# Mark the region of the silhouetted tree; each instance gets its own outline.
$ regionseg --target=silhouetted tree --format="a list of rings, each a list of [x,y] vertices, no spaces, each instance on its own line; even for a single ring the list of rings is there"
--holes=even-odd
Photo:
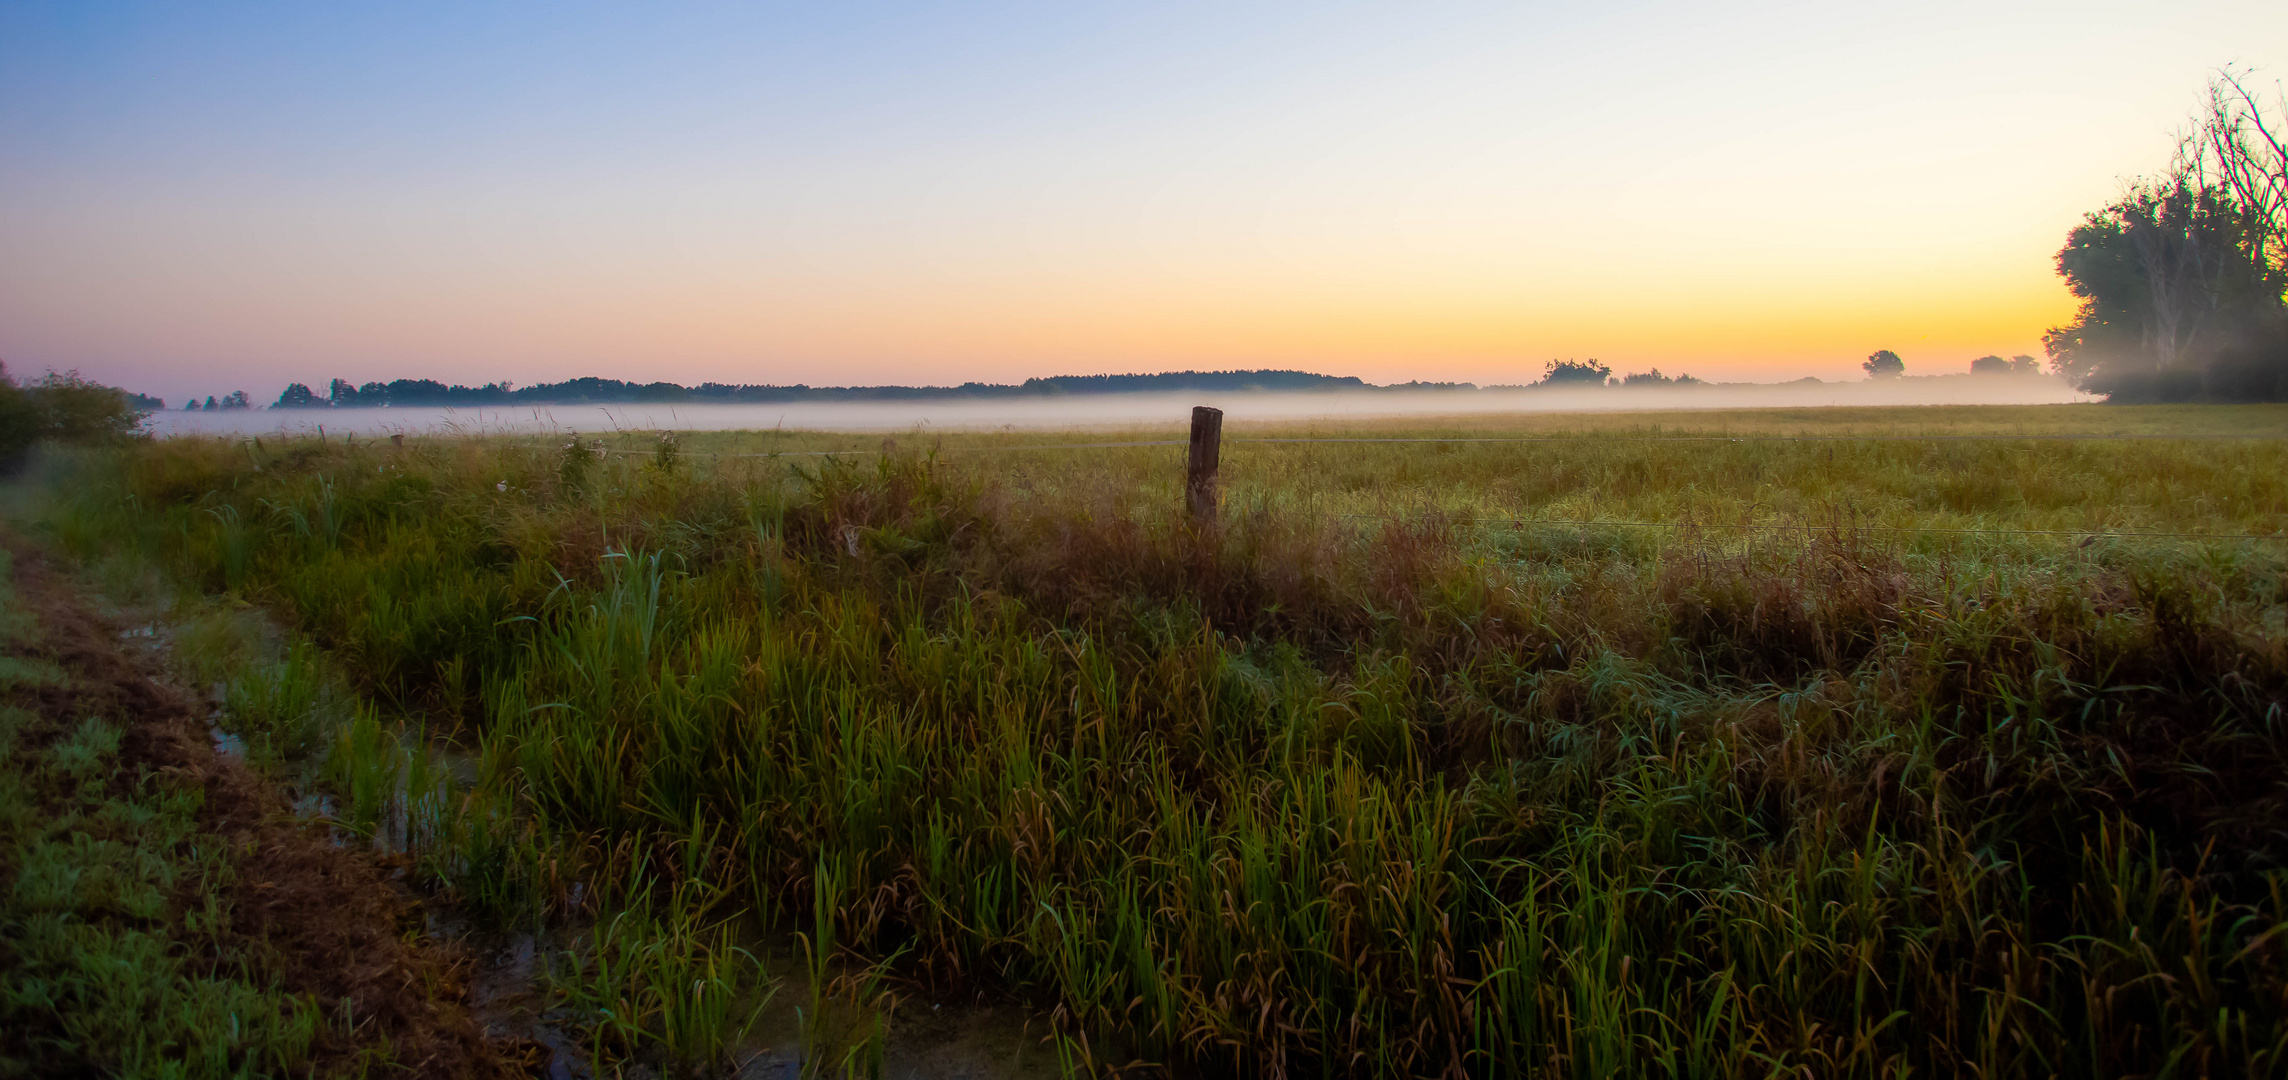
[[[1997,375],[2010,373],[2012,369],[2011,362],[1998,355],[1989,355],[1980,357],[1970,362],[1969,372],[1974,375]]]
[[[2011,357],[2009,361],[2011,372],[2018,374],[2031,374],[2038,373],[2040,369],[2040,363],[2034,356],[2019,354]]]
[[[307,385],[296,382],[288,385],[271,408],[326,408],[327,402],[318,398]]]
[[[2263,102],[2229,69],[2210,81],[2208,99],[2162,177],[2134,182],[2116,202],[2084,218],[2057,255],[2058,271],[2082,304],[2073,321],[2044,335],[2053,370],[2082,387],[2119,400],[2187,400],[2198,397],[2241,397],[2282,380],[2256,376],[2249,366],[2276,352],[2268,342],[2282,331],[2283,296],[2288,290],[2288,149],[2279,137],[2288,108]],[[2227,350],[2235,355],[2234,375],[2211,379],[2215,363]]]
[[[2288,270],[2288,98],[2275,82],[2273,99],[2267,104],[2247,86],[2247,75],[2227,68],[2220,70],[2209,82],[2207,101],[2197,118],[2194,132],[2184,140],[2190,152],[2181,149],[2180,158],[2188,156],[2201,163],[2201,174],[2229,192],[2247,213],[2254,233],[2250,238],[2256,262]]]
[[[1611,375],[1611,367],[1592,358],[1585,362],[1566,360],[1549,362],[1543,380],[1537,385],[1548,386],[1580,386],[1603,385]]]
[[[1903,360],[1896,352],[1885,349],[1871,354],[1862,366],[1871,378],[1882,379],[1896,377],[1902,374],[1905,367]]]

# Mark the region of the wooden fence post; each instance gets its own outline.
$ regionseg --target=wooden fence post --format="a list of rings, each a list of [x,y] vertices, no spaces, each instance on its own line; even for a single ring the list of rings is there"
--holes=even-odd
[[[1199,405],[1193,409],[1188,454],[1186,477],[1187,503],[1194,524],[1210,528],[1216,523],[1217,513],[1216,489],[1220,450],[1222,410]]]

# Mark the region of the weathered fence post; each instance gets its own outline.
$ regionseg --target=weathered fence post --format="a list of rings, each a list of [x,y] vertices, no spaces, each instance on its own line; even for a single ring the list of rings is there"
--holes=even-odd
[[[1222,410],[1199,405],[1193,409],[1188,454],[1186,478],[1187,501],[1192,520],[1199,526],[1206,527],[1215,525],[1217,514],[1216,488],[1220,449]]]

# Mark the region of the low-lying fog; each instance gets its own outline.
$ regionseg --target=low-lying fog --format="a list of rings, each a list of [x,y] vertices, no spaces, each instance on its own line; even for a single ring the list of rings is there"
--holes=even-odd
[[[148,427],[157,434],[308,432],[321,425],[336,433],[682,430],[766,430],[775,428],[835,431],[1091,427],[1183,422],[1194,405],[1219,406],[1231,420],[1298,420],[1345,417],[1840,406],[2072,403],[2093,399],[2050,376],[1979,376],[1957,375],[1858,382],[1715,385],[1692,387],[1545,389],[1506,391],[1374,391],[1299,393],[1266,392],[1078,395],[1047,397],[737,404],[659,404],[557,405],[470,409],[419,407],[302,410],[164,411],[151,415]]]

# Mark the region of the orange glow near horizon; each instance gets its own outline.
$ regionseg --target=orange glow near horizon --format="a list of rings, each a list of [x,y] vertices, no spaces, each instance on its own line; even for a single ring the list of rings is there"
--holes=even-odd
[[[2068,228],[2162,158],[2206,71],[2251,40],[2288,40],[2288,9],[2249,3],[2095,28],[2079,9],[1824,12],[1663,6],[1627,11],[1348,12],[1311,20],[1276,14],[890,10],[873,17],[726,9],[655,21],[615,15],[484,14],[417,4],[383,13],[229,17],[152,11],[71,29],[0,12],[0,360],[21,374],[62,367],[167,398],[344,378],[539,382],[591,375],[647,381],[841,384],[1007,382],[1040,375],[1275,367],[1393,381],[1528,382],[1557,357],[1729,381],[1854,378],[1868,352],[1897,350],[1915,375],[1957,372],[1977,355],[2030,353],[2075,308],[2050,263]]]
[[[1858,360],[1879,347],[1905,354],[1914,373],[1960,372],[1975,355],[2039,352],[2040,331],[2069,317],[2074,303],[2051,275],[2020,266],[1987,277],[1893,268],[1879,276],[1830,265],[1825,281],[1803,274],[1696,280],[1681,274],[1635,287],[1619,267],[1573,282],[1546,275],[1443,281],[1427,274],[1385,282],[1255,267],[1218,277],[1019,280],[742,281],[733,275],[678,280],[661,272],[433,281],[421,287],[337,292],[332,284],[187,279],[140,310],[151,326],[139,348],[175,352],[186,339],[250,343],[263,354],[311,357],[287,367],[299,381],[412,377],[531,383],[591,374],[644,380],[811,383],[1013,381],[1036,375],[1289,366],[1386,382],[1420,379],[1490,383],[1532,381],[1550,358],[1598,358],[1624,371],[1658,368],[1726,380],[1856,377]]]

